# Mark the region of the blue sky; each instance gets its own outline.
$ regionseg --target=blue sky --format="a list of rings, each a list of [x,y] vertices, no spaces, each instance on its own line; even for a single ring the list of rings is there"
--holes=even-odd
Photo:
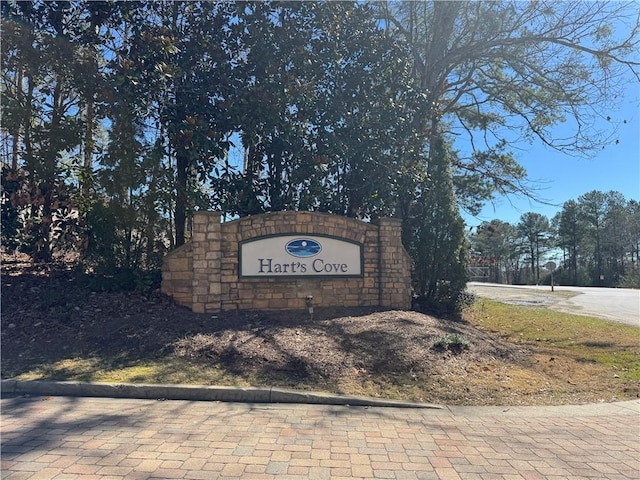
[[[561,209],[561,205],[567,200],[576,199],[581,195],[593,190],[607,191],[612,190],[619,191],[628,199],[640,200],[640,86],[636,81],[627,86],[624,99],[619,110],[610,112],[610,116],[619,123],[613,143],[587,156],[578,158],[557,152],[539,143],[520,145],[516,145],[515,157],[527,170],[529,179],[536,183],[538,196],[555,205],[548,205],[517,197],[498,197],[493,204],[487,204],[476,218],[463,214],[467,226],[477,226],[483,221],[497,219],[516,224],[523,213],[536,212],[545,215],[550,219]],[[604,130],[611,129],[611,124],[604,119],[594,126]],[[616,145],[615,139],[620,140]]]

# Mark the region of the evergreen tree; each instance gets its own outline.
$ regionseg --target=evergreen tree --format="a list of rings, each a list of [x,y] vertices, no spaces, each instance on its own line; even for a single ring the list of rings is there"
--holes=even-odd
[[[443,140],[439,138],[432,142],[433,153],[429,156],[428,175],[422,185],[421,193],[414,209],[415,214],[408,223],[408,227],[412,232],[410,250],[414,265],[414,288],[419,308],[437,312],[458,313],[464,304],[465,297],[464,292],[468,278],[466,245],[464,241],[464,224],[460,216],[451,178],[451,158],[453,154]]]
[[[520,221],[517,226],[519,234],[523,239],[528,253],[530,265],[530,277],[534,283],[538,284],[540,281],[540,271],[541,257],[545,252],[549,244],[551,236],[549,221],[545,216],[534,212],[527,212],[521,216]]]

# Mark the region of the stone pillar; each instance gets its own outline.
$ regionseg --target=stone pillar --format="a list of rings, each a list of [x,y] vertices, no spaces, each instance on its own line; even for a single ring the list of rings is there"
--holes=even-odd
[[[193,297],[192,293],[193,281],[192,255],[191,253],[192,245],[190,241],[167,254],[163,261],[161,291],[165,294],[173,297],[174,301],[179,304],[191,308]]]
[[[193,220],[193,233],[192,244],[193,266],[192,289],[192,308],[194,312],[202,313],[206,311],[218,311],[221,307],[221,217],[220,212],[195,212]]]
[[[392,308],[411,309],[411,280],[410,259],[402,244],[402,223],[400,219],[390,218],[382,218],[377,221],[379,232],[379,298],[380,306]]]

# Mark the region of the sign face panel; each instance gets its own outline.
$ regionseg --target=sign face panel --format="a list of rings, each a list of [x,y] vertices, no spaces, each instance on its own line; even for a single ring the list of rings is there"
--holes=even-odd
[[[359,243],[339,238],[326,236],[297,234],[260,237],[241,242],[239,246],[239,277],[311,277],[315,276],[342,277],[363,277],[363,247]]]

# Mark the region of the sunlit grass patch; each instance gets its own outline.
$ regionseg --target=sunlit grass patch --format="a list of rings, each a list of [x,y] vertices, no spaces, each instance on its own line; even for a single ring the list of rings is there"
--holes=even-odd
[[[512,342],[529,344],[537,351],[552,355],[569,357],[579,365],[596,364],[610,369],[623,380],[636,382],[640,380],[640,329],[625,324],[612,322],[586,316],[574,315],[541,308],[510,305],[489,300],[481,299],[469,310],[468,319],[474,324],[484,329],[498,334]]]
[[[250,386],[247,381],[230,373],[220,366],[204,366],[191,363],[182,359],[171,357],[164,357],[158,359],[139,362],[130,365],[122,364],[115,359],[111,362],[105,363],[104,359],[92,358],[75,358],[65,359],[49,364],[43,364],[14,378],[22,380],[54,380],[96,382],[134,383],[167,384],[189,384],[243,386]]]

